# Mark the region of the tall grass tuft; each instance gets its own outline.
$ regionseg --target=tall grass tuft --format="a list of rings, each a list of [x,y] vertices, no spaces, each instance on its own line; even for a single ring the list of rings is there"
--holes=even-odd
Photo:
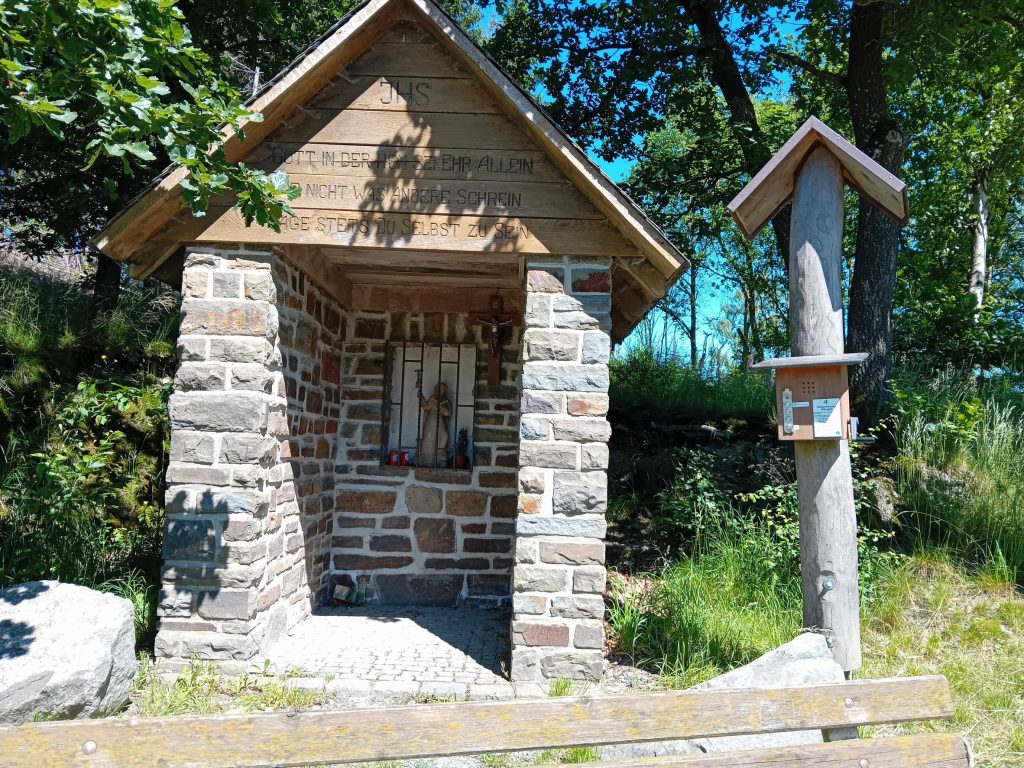
[[[971,375],[948,369],[925,377],[911,370],[895,383],[896,398],[895,433],[897,449],[897,485],[902,504],[906,509],[904,526],[924,543],[945,545],[964,557],[983,564],[996,562],[1018,574],[1024,571],[1024,395],[1004,378],[981,382]]]

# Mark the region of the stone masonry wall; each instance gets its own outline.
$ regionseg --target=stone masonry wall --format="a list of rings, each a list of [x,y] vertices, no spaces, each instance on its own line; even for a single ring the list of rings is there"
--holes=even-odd
[[[515,552],[512,640],[512,678],[516,683],[561,678],[599,680],[603,669],[603,591],[606,583],[604,538],[606,530],[608,439],[608,363],[610,351],[610,264],[567,258],[529,263],[524,327],[520,445],[519,498]]]
[[[325,588],[333,496],[333,463],[336,447],[340,368],[337,346],[344,328],[344,315],[297,272],[268,250],[242,247],[228,250],[194,249],[186,257],[175,391],[171,398],[171,459],[167,474],[166,514],[157,655],[172,667],[194,657],[219,660],[225,668],[235,665],[239,671],[310,610]]]
[[[511,554],[515,515],[518,427],[519,328],[512,328],[503,350],[500,385],[490,388],[486,382],[486,348],[479,329],[466,314],[417,314],[394,312],[359,312],[350,319],[343,355],[343,390],[334,533],[331,544],[334,581],[361,585],[368,598],[395,604],[451,604],[464,600],[487,603],[506,602],[510,593]],[[382,408],[385,395],[385,342],[474,343],[478,349],[472,470],[395,467],[381,465]]]

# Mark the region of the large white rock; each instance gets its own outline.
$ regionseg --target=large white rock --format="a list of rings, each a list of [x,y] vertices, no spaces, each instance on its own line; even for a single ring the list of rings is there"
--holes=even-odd
[[[49,581],[23,583],[0,591],[0,723],[19,724],[38,716],[82,718],[114,712],[127,703],[136,667],[133,607],[128,600],[80,586]]]
[[[842,668],[834,660],[823,634],[805,633],[750,663],[696,686],[693,690],[718,690],[748,688],[765,689],[797,687],[806,685],[843,682],[845,678]],[[823,742],[822,731],[817,730],[696,740],[696,744],[703,752],[722,752],[735,750],[778,747]]]
[[[812,633],[805,633],[750,663],[696,686],[691,690],[762,689],[797,687],[806,685],[841,682],[845,679],[843,670],[833,659],[824,636]],[[822,731],[808,731],[690,740],[679,740],[603,747],[601,756],[603,760],[617,760],[776,747],[823,742]]]

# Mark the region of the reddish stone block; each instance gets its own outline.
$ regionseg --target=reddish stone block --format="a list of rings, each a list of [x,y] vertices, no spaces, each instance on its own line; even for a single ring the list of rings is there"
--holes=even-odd
[[[517,481],[516,473],[511,472],[481,472],[479,476],[479,483],[481,487],[490,488],[515,488]]]
[[[351,554],[336,554],[333,558],[333,565],[336,570],[362,570],[395,569],[407,566],[414,562],[412,557],[394,555],[374,556]]]
[[[370,548],[373,551],[390,552],[408,552],[412,551],[412,545],[411,541],[407,536],[399,535],[381,535],[377,536],[372,536],[370,542]]]
[[[436,553],[450,553],[455,551],[456,542],[454,521],[442,518],[424,518],[415,520],[414,526],[418,547],[421,552]]]
[[[521,636],[523,644],[527,646],[568,646],[570,631],[568,626],[564,625],[542,624],[517,624],[514,629],[514,634]]]
[[[477,491],[447,491],[445,499],[445,513],[454,516],[482,516],[485,512],[488,499],[488,494]]]
[[[540,557],[542,562],[553,564],[580,565],[601,564],[605,563],[605,544],[599,541],[585,543],[573,542],[540,542]]]
[[[487,527],[485,523],[474,523],[472,524],[465,524],[461,526],[462,532],[466,534],[481,534],[486,533]]]
[[[518,497],[514,495],[493,496],[490,501],[490,514],[492,518],[512,519],[516,516],[518,508]]]
[[[396,492],[372,491],[349,491],[343,492],[336,497],[336,509],[341,512],[352,512],[364,514],[385,514],[393,511],[397,497]]]
[[[574,293],[610,293],[611,289],[610,282],[610,272],[607,270],[600,270],[586,271],[574,268],[571,288]]]

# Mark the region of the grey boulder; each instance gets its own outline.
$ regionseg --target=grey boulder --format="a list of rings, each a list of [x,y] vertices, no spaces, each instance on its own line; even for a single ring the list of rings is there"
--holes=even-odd
[[[133,607],[128,600],[80,586],[51,581],[38,581],[13,586],[0,591],[0,724],[19,724],[37,717],[83,718],[115,712],[127,703],[136,669]]]

